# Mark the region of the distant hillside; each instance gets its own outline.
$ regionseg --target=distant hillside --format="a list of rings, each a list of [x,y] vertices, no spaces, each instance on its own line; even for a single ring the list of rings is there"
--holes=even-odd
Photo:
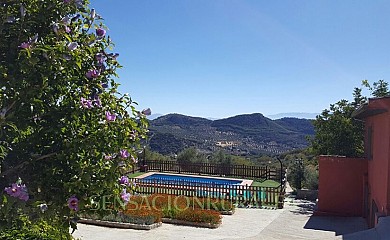
[[[167,114],[169,115],[162,116],[158,118],[153,121],[153,125],[160,126],[166,125],[175,126],[191,126],[208,125],[213,121],[207,119],[196,117],[192,117],[184,115],[178,114]]]
[[[203,151],[214,151],[222,148],[234,154],[241,155],[247,155],[263,153],[276,154],[296,149],[303,148],[307,146],[306,136],[315,134],[311,120],[292,118],[284,118],[276,120],[272,120],[259,113],[240,115],[228,118],[213,121],[205,118],[193,117],[177,114],[169,114],[150,121],[150,129],[153,136],[150,141],[150,145],[152,149],[164,154],[177,153],[187,147],[194,146]]]
[[[291,118],[308,119],[315,119],[318,114],[319,116],[319,113],[314,113],[296,112],[292,112],[288,113],[280,113],[266,116],[269,118],[274,120],[276,119],[287,118]]]

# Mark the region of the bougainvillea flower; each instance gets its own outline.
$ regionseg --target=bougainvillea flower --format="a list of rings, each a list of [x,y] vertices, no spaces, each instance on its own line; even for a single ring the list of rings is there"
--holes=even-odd
[[[69,198],[68,201],[68,206],[71,210],[78,211],[78,206],[79,202],[78,198],[77,198],[74,196],[73,196]]]
[[[86,77],[90,79],[98,77],[100,74],[98,71],[93,69],[94,70],[90,70],[86,73]]]
[[[106,160],[112,160],[113,158],[113,156],[111,155],[105,155],[104,158]]]
[[[119,178],[119,183],[123,185],[127,185],[125,186],[129,185],[129,180],[127,176],[121,176],[120,180]]]
[[[149,108],[142,110],[141,114],[142,112],[142,114],[147,116],[151,115],[151,109]]]
[[[107,122],[111,122],[116,120],[116,115],[115,114],[111,114],[108,110],[107,112],[106,110],[105,115]]]
[[[106,33],[107,32],[103,29],[102,28],[98,28],[97,30],[96,28],[96,35],[100,38],[104,37]]]
[[[19,47],[23,49],[26,49],[31,47],[31,43],[29,42],[25,42],[21,43]]]
[[[131,194],[126,191],[126,189],[123,189],[120,195],[122,200],[127,204],[130,200]]]
[[[71,42],[70,44],[69,42],[68,48],[71,52],[72,51],[76,49],[77,49],[78,45],[78,43],[76,42]]]
[[[130,154],[127,150],[123,149],[121,151],[120,149],[120,154],[121,158],[127,158],[131,155]]]
[[[70,3],[72,1],[70,0],[64,0],[64,3]]]
[[[71,31],[70,27],[66,26],[65,27],[65,31],[66,33],[70,33]]]

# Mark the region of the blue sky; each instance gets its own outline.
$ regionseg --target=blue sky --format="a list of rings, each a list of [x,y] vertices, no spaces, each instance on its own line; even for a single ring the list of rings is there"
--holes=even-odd
[[[390,80],[390,1],[386,0],[251,0],[93,0],[91,5],[103,17],[109,29],[108,33],[116,45],[114,51],[120,53],[119,61],[123,66],[119,73],[122,92],[128,92],[141,108],[150,107],[154,113],[179,113],[194,116],[221,118],[239,114],[259,112],[267,115],[285,112],[320,112],[331,104],[341,99],[350,99],[353,88],[359,85],[364,78],[374,82],[380,79]]]

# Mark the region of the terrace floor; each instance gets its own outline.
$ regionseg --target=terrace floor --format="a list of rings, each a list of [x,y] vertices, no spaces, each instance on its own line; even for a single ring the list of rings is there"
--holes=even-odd
[[[273,210],[261,209],[245,209],[237,208],[235,214],[228,216],[223,216],[222,225],[216,229],[208,229],[164,224],[160,227],[149,231],[126,229],[119,229],[109,228],[80,224],[78,226],[79,230],[74,233],[74,237],[84,240],[123,239],[155,239],[159,240],[172,239],[182,239],[201,240],[205,239],[212,240],[222,239],[226,240],[230,239],[259,240],[281,240],[285,239],[292,240],[315,239],[343,239],[343,235],[367,229],[366,223],[363,218],[322,217],[312,216],[312,213],[315,203],[304,200],[298,200],[287,197],[284,209]]]

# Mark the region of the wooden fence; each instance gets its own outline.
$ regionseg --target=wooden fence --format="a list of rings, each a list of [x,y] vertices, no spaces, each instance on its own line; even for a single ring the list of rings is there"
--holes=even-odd
[[[213,185],[196,182],[185,181],[175,182],[163,182],[156,180],[151,180],[135,178],[130,179],[136,186],[136,192],[142,194],[170,194],[179,196],[196,197],[205,197],[216,198],[234,203],[243,206],[257,207],[257,208],[265,206],[279,208],[283,208],[283,200],[284,200],[283,186],[275,187],[263,187],[243,185]]]
[[[227,176],[248,178],[255,179],[269,179],[274,180],[280,182],[282,176],[284,176],[284,170],[281,174],[281,169],[274,169],[267,167],[240,165],[225,165],[205,163],[191,163],[183,165],[180,164],[175,161],[165,161],[147,160],[146,163],[148,171],[171,172],[179,173],[200,174],[208,175]]]

